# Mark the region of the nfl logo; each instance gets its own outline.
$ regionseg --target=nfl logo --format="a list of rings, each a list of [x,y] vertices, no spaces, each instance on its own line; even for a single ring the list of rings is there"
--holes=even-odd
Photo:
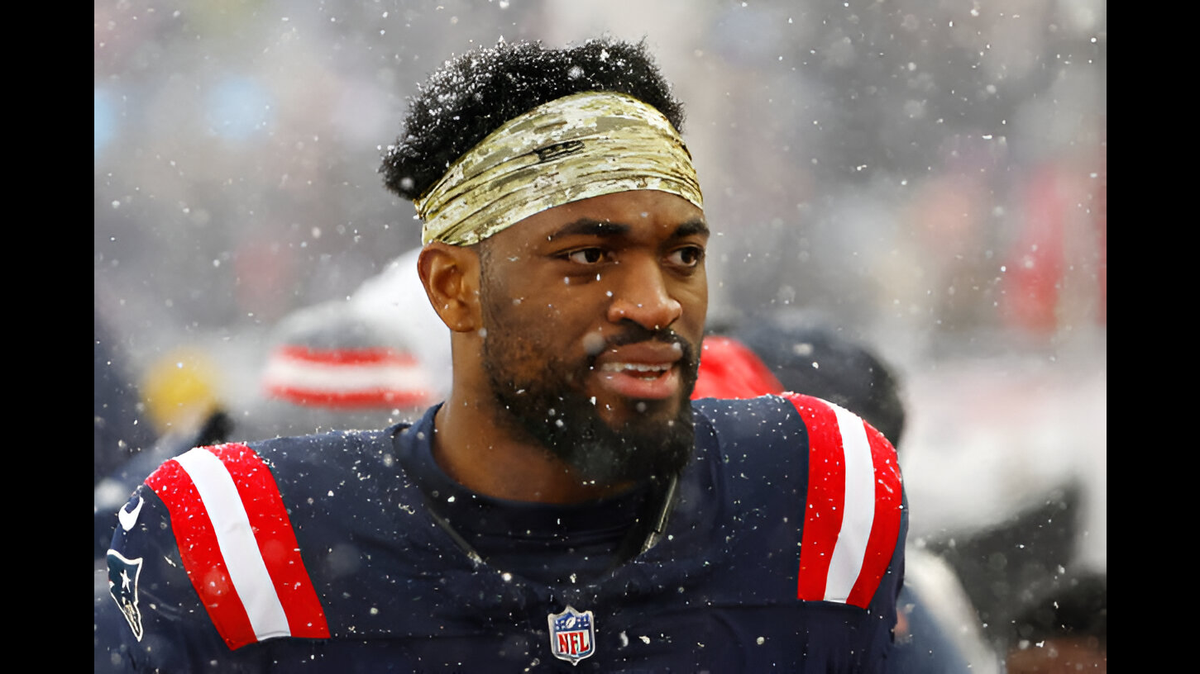
[[[549,633],[551,651],[555,657],[568,661],[575,665],[581,660],[593,655],[595,650],[593,615],[591,611],[580,612],[568,605],[562,612],[548,615]]]

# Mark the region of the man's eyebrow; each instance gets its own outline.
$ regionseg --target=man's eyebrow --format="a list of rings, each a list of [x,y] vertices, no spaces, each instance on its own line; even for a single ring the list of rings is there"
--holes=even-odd
[[[632,230],[631,225],[609,221],[601,221],[589,218],[581,218],[562,227],[548,237],[549,240],[578,235],[604,237],[610,237],[626,234]],[[699,217],[680,224],[671,235],[672,239],[698,235],[709,236],[709,229],[705,221]]]
[[[682,238],[695,235],[709,236],[710,231],[705,221],[699,217],[680,224],[671,235],[672,238]]]
[[[601,221],[589,218],[581,218],[562,227],[548,237],[549,241],[564,237],[582,235],[587,236],[610,237],[625,234],[631,230],[630,225],[605,221]]]

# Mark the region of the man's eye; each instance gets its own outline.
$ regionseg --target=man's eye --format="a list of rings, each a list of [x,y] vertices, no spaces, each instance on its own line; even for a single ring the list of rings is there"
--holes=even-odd
[[[671,252],[668,257],[668,261],[672,264],[685,267],[694,267],[703,259],[704,250],[698,246],[688,246]]]
[[[579,264],[594,264],[599,262],[603,259],[604,255],[603,251],[598,248],[588,248],[569,253],[566,259]]]

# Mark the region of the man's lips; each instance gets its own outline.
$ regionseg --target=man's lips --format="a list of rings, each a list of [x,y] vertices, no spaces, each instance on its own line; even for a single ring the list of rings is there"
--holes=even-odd
[[[654,400],[667,399],[679,393],[681,382],[678,364],[682,357],[682,350],[679,345],[654,341],[625,345],[608,350],[597,357],[594,368],[602,387],[626,398]]]

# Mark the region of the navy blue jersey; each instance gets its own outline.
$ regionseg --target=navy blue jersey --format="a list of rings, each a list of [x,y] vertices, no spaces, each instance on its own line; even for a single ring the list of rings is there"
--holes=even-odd
[[[613,569],[576,580],[533,580],[468,554],[437,518],[405,462],[429,448],[435,408],[411,426],[198,448],[163,464],[122,508],[108,561],[114,603],[96,631],[107,635],[120,616],[122,643],[109,646],[114,666],[127,671],[196,672],[768,672],[882,672],[892,645],[907,523],[896,453],[883,437],[851,413],[814,398],[788,394],[747,400],[695,402],[695,454],[678,481],[675,505],[656,544]]]

